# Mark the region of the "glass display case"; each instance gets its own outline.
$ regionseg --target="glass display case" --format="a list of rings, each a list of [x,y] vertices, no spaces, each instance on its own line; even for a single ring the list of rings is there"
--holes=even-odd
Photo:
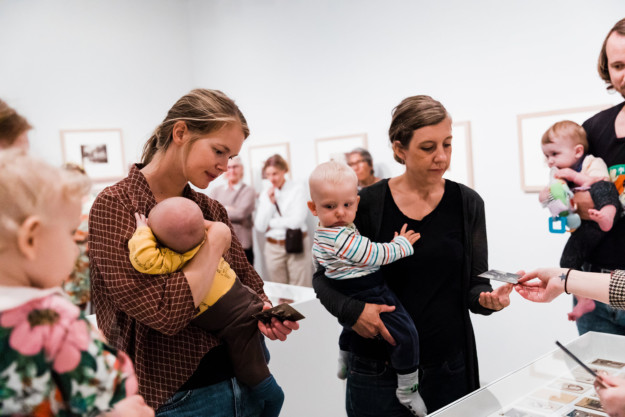
[[[585,370],[556,345],[554,340],[554,350],[542,357],[439,410],[429,416],[444,417],[493,417],[497,416],[518,417],[559,416],[586,417],[605,416],[593,386],[594,377]],[[589,332],[564,346],[594,371],[603,371],[612,375],[625,375],[625,337],[601,333]]]

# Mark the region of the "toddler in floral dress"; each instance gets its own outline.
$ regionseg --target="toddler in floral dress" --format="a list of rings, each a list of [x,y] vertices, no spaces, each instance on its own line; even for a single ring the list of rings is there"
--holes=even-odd
[[[0,415],[23,416],[153,416],[153,412],[137,394],[137,383],[132,364],[125,354],[107,345],[77,307],[69,301],[60,286],[72,270],[79,251],[72,237],[80,222],[81,198],[90,188],[86,177],[56,168],[28,156],[21,150],[0,151],[0,285]]]

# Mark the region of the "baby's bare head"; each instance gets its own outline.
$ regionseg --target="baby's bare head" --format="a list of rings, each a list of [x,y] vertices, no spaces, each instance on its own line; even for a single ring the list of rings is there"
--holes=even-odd
[[[203,215],[201,210],[197,204],[191,200],[183,197],[173,197],[162,201],[155,206],[150,212],[148,218],[148,224],[157,239],[161,244],[178,253],[184,253],[201,243],[205,236],[205,225]]]

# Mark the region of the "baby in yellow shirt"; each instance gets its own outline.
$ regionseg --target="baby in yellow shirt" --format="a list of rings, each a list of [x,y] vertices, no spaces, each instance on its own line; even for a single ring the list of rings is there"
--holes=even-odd
[[[205,241],[207,221],[203,217],[201,210],[197,204],[189,199],[181,197],[174,197],[165,200],[158,204],[150,211],[148,220],[143,214],[135,213],[137,229],[128,243],[131,263],[136,270],[143,273],[156,275],[167,274],[179,271],[199,250]],[[236,274],[222,257],[219,264],[211,287],[199,306],[199,315],[205,311],[232,288],[236,278]]]
[[[198,306],[199,311],[192,323],[216,334],[227,346],[233,365],[235,376],[251,388],[252,393],[263,403],[263,417],[278,416],[284,399],[284,393],[271,374],[267,366],[257,321],[252,315],[263,310],[263,302],[259,297],[240,282],[232,268],[222,257],[218,266],[211,288]],[[207,223],[199,206],[191,200],[183,197],[173,197],[162,201],[152,208],[147,218],[143,214],[135,213],[137,229],[128,243],[131,263],[136,270],[145,274],[162,275],[179,271],[198,251],[205,241]]]

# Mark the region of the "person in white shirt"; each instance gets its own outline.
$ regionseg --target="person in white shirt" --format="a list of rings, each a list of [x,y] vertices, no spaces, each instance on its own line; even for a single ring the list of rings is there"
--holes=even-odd
[[[263,175],[271,184],[269,188],[260,193],[254,225],[257,231],[264,234],[266,239],[264,254],[264,258],[270,281],[303,286],[312,286],[312,265],[311,254],[309,250],[303,250],[299,253],[286,253],[285,242],[287,229],[301,229],[303,237],[303,248],[310,247],[306,224],[307,208],[307,199],[305,187],[301,184],[287,179],[286,174],[289,169],[287,162],[280,155],[276,154],[266,160],[263,167]]]

